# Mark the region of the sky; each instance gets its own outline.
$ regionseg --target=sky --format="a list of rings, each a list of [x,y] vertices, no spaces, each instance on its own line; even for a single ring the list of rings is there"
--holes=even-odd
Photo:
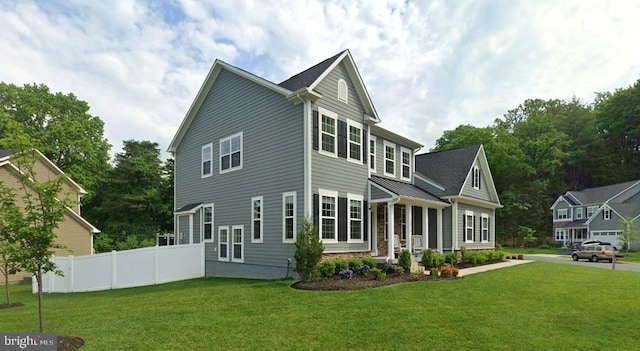
[[[530,98],[570,100],[574,96],[590,104],[595,93],[625,88],[640,79],[640,0],[567,0],[474,0],[438,1],[385,0],[367,1],[194,0],[132,1],[75,0],[59,1],[0,0],[0,81],[21,86],[28,83],[46,84],[53,92],[72,93],[92,106],[89,113],[103,119],[112,154],[121,152],[123,140],[149,140],[157,143],[164,154],[216,58],[277,83],[343,50],[349,49],[384,127],[425,145],[422,151],[429,151],[443,132],[463,124],[484,127]]]

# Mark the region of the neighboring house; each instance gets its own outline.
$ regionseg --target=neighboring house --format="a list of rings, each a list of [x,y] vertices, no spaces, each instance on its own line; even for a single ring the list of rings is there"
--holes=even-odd
[[[93,234],[100,232],[82,217],[80,211],[80,198],[87,192],[71,179],[67,177],[63,182],[60,197],[67,199],[74,203],[74,207],[68,207],[63,219],[56,231],[56,243],[65,246],[65,249],[57,249],[54,255],[63,256],[72,255],[76,256],[93,254]],[[0,180],[4,185],[15,189],[16,199],[21,205],[22,186],[16,174],[20,170],[11,161],[12,151],[0,149]],[[36,158],[34,169],[36,181],[46,181],[64,173],[60,169],[39,151],[35,150]],[[10,282],[17,282],[30,275],[23,272],[10,277]]]
[[[278,84],[274,83],[218,60],[213,65],[168,149],[175,157],[175,231],[178,244],[205,242],[205,270],[207,275],[270,278],[283,277],[295,251],[295,239],[305,217],[310,218],[317,226],[327,256],[373,256],[390,261],[402,246],[412,251],[428,247],[449,250],[462,248],[491,249],[495,247],[495,208],[500,207],[482,146],[415,156],[423,145],[378,126],[380,120],[349,51],[346,50]]]
[[[565,245],[590,239],[613,243],[612,244],[620,249],[622,245],[618,239],[623,227],[623,220],[628,218],[637,219],[640,215],[640,179],[627,182],[577,191],[570,190],[559,196],[552,206],[554,240]],[[637,232],[640,223],[636,221],[634,228]]]

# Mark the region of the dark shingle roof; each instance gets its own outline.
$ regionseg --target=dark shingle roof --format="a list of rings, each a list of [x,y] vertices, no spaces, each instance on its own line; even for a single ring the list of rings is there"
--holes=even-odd
[[[583,204],[591,204],[602,203],[613,197],[637,182],[639,181],[637,180],[616,184],[586,189],[579,191],[567,191],[577,199]]]
[[[304,71],[299,73],[280,83],[278,85],[289,90],[294,91],[310,85],[332,64],[339,56],[343,54],[346,50],[345,50],[309,68]]]
[[[421,174],[437,182],[443,186],[445,190],[442,196],[451,196],[459,194],[476,157],[480,148],[480,144],[418,155],[416,155],[416,171]]]
[[[200,203],[196,203],[188,204],[176,210],[176,212],[188,212],[199,206],[203,204],[202,202],[198,202]]]
[[[372,182],[386,189],[399,196],[412,198],[430,201],[444,203],[444,202],[437,197],[423,190],[412,184],[402,182],[380,177],[376,176],[372,176],[371,179]]]
[[[0,149],[0,158],[4,158],[5,157],[13,154],[13,152],[9,150],[4,149]]]

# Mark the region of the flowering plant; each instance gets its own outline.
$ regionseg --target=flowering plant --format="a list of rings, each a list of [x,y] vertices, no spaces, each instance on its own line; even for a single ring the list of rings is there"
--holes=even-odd
[[[347,269],[349,270],[344,270],[340,271],[338,275],[339,275],[340,279],[349,279],[351,278],[353,274],[353,270]]]

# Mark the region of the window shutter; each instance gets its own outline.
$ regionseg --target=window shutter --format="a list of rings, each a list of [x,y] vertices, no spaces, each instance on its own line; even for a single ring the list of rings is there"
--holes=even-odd
[[[339,197],[338,200],[338,241],[347,241],[348,209],[347,198]]]
[[[313,224],[318,230],[319,224],[319,194],[313,194]]]
[[[337,141],[338,143],[337,148],[338,146],[337,152],[339,157],[343,158],[347,158],[347,123],[343,121],[339,120],[337,122],[338,129],[337,132]]]
[[[319,151],[319,114],[317,110],[313,110],[313,149],[317,151],[318,149]]]
[[[367,134],[364,129],[361,131],[362,135],[362,156],[363,164],[368,164],[369,155],[368,152],[368,145]]]
[[[368,236],[369,218],[368,202],[367,201],[363,201],[363,210],[362,208],[363,214],[363,240],[366,241],[368,240]]]
[[[466,218],[467,218],[466,214],[463,214],[463,227],[462,225],[463,231],[463,241],[466,241],[467,239],[467,233]]]

